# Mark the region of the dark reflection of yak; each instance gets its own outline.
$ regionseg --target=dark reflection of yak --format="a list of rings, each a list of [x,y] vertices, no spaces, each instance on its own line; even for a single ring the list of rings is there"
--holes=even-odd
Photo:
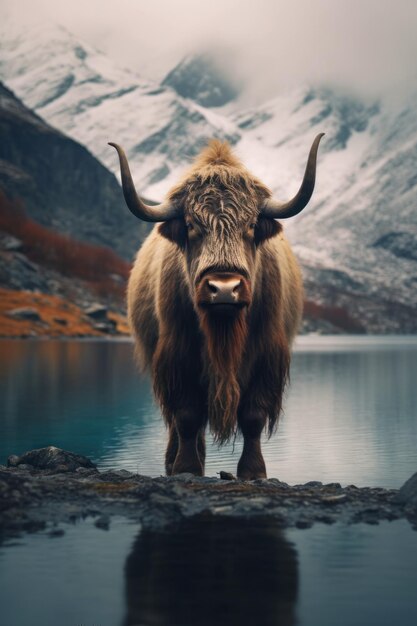
[[[177,526],[161,531],[144,531],[140,533],[127,560],[125,570],[126,579],[127,613],[123,626],[243,626],[247,624],[263,626],[290,626],[296,623],[295,610],[298,587],[298,575],[297,556],[293,545],[286,541],[282,532],[271,520],[254,519],[219,518],[208,516],[184,521]]]

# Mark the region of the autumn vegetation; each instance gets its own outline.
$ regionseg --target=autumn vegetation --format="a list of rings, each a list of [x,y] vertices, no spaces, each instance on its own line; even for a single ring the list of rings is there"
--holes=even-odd
[[[325,305],[307,299],[304,303],[304,316],[311,320],[325,320],[341,330],[352,333],[364,333],[364,328],[358,321],[351,317],[345,309],[341,307]]]

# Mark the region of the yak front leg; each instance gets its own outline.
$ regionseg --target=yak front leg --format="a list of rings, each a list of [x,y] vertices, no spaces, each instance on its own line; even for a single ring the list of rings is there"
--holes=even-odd
[[[244,444],[242,454],[238,464],[237,473],[238,478],[245,480],[250,480],[266,478],[266,468],[261,449],[261,443],[260,438],[266,422],[266,417],[260,410],[242,410],[238,418],[239,427],[244,437]]]
[[[172,470],[172,474],[177,474],[187,472],[201,476],[204,474],[204,459],[201,458],[200,453],[204,452],[203,447],[203,440],[201,436],[201,431],[204,426],[203,422],[199,416],[199,412],[186,409],[177,411],[175,418],[176,427],[178,438],[178,450]]]
[[[172,421],[169,427],[169,435],[168,444],[166,449],[165,460],[165,467],[167,476],[171,476],[178,450],[178,435],[175,423],[175,421]]]
[[[205,426],[203,426],[200,430],[198,435],[197,446],[199,457],[202,464],[203,470],[203,474],[204,476],[205,462],[206,452],[205,431]]]
[[[165,466],[167,477],[173,474],[173,467],[177,456],[179,445],[179,441],[178,434],[175,422],[172,422],[169,429],[169,437],[165,457]],[[199,430],[197,441],[197,449],[200,461],[204,472],[206,451],[205,436],[205,429],[204,427]]]

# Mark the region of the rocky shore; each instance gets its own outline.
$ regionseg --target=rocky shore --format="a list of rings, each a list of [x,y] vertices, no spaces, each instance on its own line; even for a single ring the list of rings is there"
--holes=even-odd
[[[255,518],[266,518],[274,521],[279,528],[295,527],[308,528],[317,522],[353,524],[358,523],[377,524],[383,520],[408,519],[413,529],[417,530],[417,473],[412,476],[400,490],[350,486],[343,487],[338,483],[323,484],[317,481],[291,486],[275,478],[244,482],[222,472],[220,477],[195,477],[190,474],[153,478],[132,473],[125,470],[99,471],[88,458],[51,446],[8,458],[8,466],[0,466],[0,540],[39,530],[59,533],[58,524],[91,516],[96,518],[96,526],[103,528],[109,527],[113,515],[121,515],[141,523],[144,528],[155,529],[196,517],[207,516],[248,519]]]

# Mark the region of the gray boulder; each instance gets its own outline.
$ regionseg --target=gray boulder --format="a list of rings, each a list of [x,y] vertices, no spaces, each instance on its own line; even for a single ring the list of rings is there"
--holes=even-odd
[[[417,471],[408,479],[400,489],[397,496],[397,501],[403,504],[415,506],[417,510]]]
[[[10,317],[17,320],[38,321],[42,321],[38,311],[33,308],[28,307],[24,308],[19,308],[8,311],[7,314]]]
[[[8,467],[17,467],[23,465],[28,465],[34,468],[43,469],[56,470],[62,472],[68,471],[73,472],[81,467],[86,468],[95,468],[96,466],[91,460],[84,456],[63,450],[54,446],[50,446],[43,448],[29,451],[20,456],[12,455],[8,457]]]
[[[95,303],[88,308],[85,312],[88,317],[99,322],[107,322],[108,320],[107,313],[108,315],[108,309],[105,305]]]

